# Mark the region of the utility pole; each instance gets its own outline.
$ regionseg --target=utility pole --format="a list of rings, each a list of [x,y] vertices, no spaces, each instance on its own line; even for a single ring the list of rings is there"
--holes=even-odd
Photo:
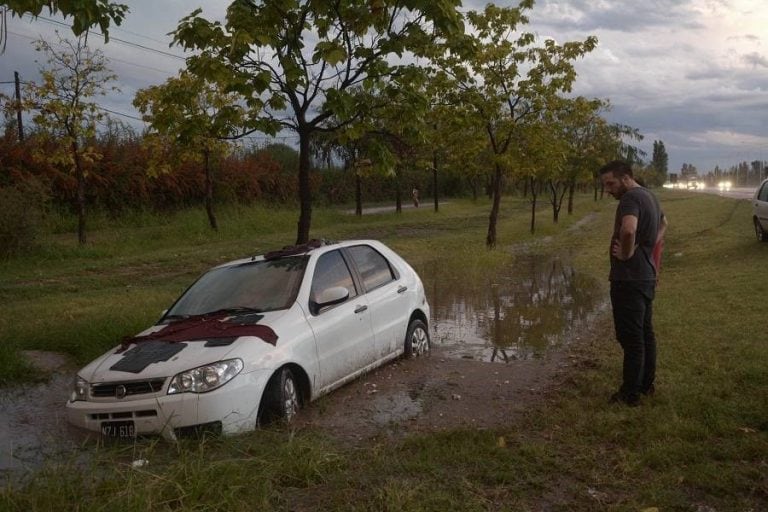
[[[18,137],[20,142],[24,142],[24,136],[22,118],[21,94],[20,91],[20,81],[18,72],[14,70],[15,86],[15,90],[17,113]]]

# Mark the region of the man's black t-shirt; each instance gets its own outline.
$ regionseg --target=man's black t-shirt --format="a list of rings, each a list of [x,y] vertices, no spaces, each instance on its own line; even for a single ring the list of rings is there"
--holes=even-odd
[[[636,216],[638,220],[635,243],[636,247],[633,256],[624,262],[612,256],[610,257],[611,268],[609,277],[611,281],[656,281],[656,271],[652,261],[652,253],[657,236],[662,213],[657,198],[649,191],[641,186],[627,190],[621,198],[616,211],[614,230],[612,240],[618,240],[622,219],[626,215]]]

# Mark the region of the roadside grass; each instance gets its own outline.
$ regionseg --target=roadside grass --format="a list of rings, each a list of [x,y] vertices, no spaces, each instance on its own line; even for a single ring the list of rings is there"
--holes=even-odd
[[[232,438],[173,444],[141,440],[134,445],[107,447],[79,466],[49,464],[46,470],[0,492],[0,509],[17,510],[419,510],[536,510],[575,511],[609,510],[768,511],[768,361],[765,306],[768,245],[756,243],[750,226],[750,203],[694,193],[661,191],[659,197],[671,222],[654,312],[659,348],[658,393],[635,409],[606,403],[619,381],[621,356],[608,313],[596,321],[587,336],[569,346],[571,369],[556,378],[544,399],[515,423],[492,430],[457,430],[411,435],[404,439],[375,439],[351,446],[339,444],[330,433],[278,428]],[[191,230],[182,234],[184,222],[175,221],[156,232],[145,251],[139,238],[121,246],[135,228],[113,235],[112,242],[80,250],[63,241],[65,261],[51,262],[43,254],[4,264],[0,292],[4,304],[0,333],[0,347],[63,349],[82,362],[114,344],[120,336],[147,325],[193,277],[213,263],[291,242],[295,218],[286,212],[282,231],[262,231],[244,208],[240,222],[252,228],[224,228],[217,234]],[[607,199],[595,205],[584,195],[578,205],[579,214],[554,227],[542,208],[536,237],[529,236],[527,202],[511,198],[503,204],[497,251],[483,249],[488,205],[453,200],[436,214],[424,209],[354,218],[330,211],[315,211],[316,236],[381,238],[418,268],[441,255],[449,269],[479,277],[509,263],[510,251],[564,254],[579,272],[599,279],[607,287],[607,250],[615,203]],[[132,470],[131,460],[150,459],[150,465]],[[13,349],[0,362],[0,369],[12,366]],[[573,225],[589,212],[592,221]],[[132,270],[116,276],[114,267]]]

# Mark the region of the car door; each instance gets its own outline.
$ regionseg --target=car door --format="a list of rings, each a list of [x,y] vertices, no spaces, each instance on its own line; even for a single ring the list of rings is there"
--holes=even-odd
[[[398,350],[403,344],[410,312],[409,296],[405,293],[408,288],[406,284],[400,280],[396,270],[383,254],[367,244],[349,246],[347,250],[357,269],[370,306],[372,326],[376,345],[378,360]]]
[[[313,272],[311,288],[308,321],[314,333],[317,349],[319,370],[318,389],[332,386],[370,363],[374,357],[375,348],[371,322],[370,310],[365,296],[360,291],[356,285],[349,267],[340,250],[333,250],[319,256]],[[350,294],[344,302],[319,309],[316,304],[318,296],[325,290],[340,286],[346,288]]]

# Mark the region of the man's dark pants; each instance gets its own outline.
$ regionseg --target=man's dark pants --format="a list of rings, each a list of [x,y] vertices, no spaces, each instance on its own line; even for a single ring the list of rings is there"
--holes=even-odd
[[[619,392],[625,399],[636,400],[640,393],[650,393],[655,378],[656,358],[656,342],[652,324],[652,305],[655,293],[655,281],[612,281],[610,293],[616,337],[624,352],[623,367],[623,382]]]

